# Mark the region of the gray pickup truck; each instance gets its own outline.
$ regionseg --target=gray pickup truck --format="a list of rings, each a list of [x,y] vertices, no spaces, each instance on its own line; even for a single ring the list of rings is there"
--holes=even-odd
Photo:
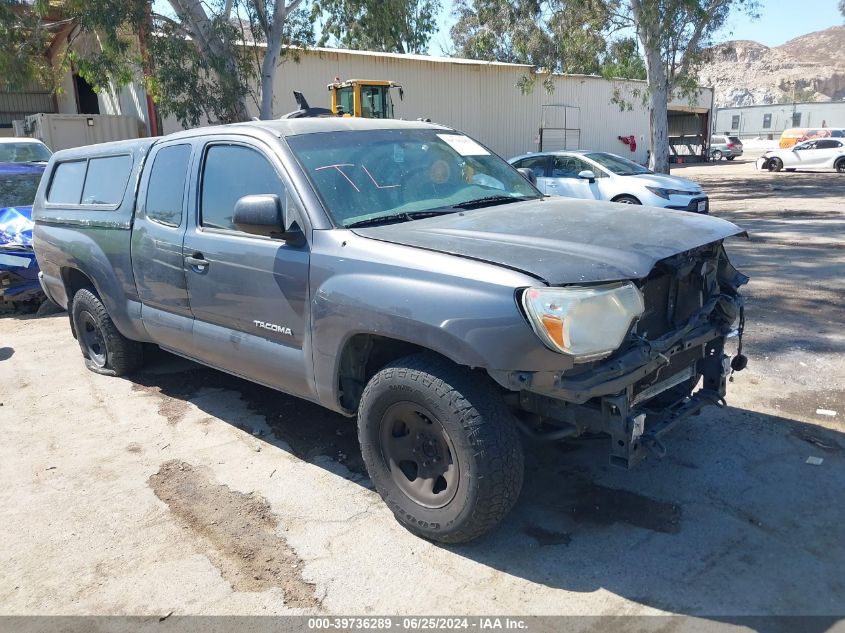
[[[748,279],[731,266],[721,242],[741,229],[717,218],[644,207],[543,197],[524,174],[466,135],[443,126],[419,122],[329,118],[256,122],[193,130],[159,138],[106,144],[57,152],[49,162],[36,198],[34,243],[46,295],[69,312],[71,328],[90,370],[111,375],[129,374],[142,364],[144,347],[150,343],[217,369],[320,404],[357,420],[362,455],[377,490],[402,524],[418,535],[445,542],[469,541],[494,527],[517,501],[523,478],[521,435],[554,442],[586,433],[608,434],[611,462],[628,468],[647,455],[664,452],[660,437],[677,422],[723,400],[730,371],[743,367],[745,357],[725,355],[725,338],[742,331],[740,286]]]

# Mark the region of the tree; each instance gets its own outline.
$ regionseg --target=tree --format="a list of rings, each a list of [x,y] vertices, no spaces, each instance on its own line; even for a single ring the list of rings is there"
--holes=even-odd
[[[671,98],[678,97],[694,100],[698,93],[697,72],[704,59],[704,50],[711,42],[713,34],[723,27],[730,12],[740,7],[753,15],[757,5],[755,0],[621,0],[614,9],[613,15],[617,23],[635,29],[645,61],[648,85],[648,99],[650,119],[650,168],[663,173],[669,172],[668,103]]]
[[[645,70],[637,50],[637,42],[630,36],[609,37],[607,25],[610,19],[608,5],[598,0],[459,0],[454,12],[456,21],[451,31],[455,55],[477,59],[526,64],[534,67],[534,72],[524,74],[518,86],[525,91],[531,90],[541,76],[546,89],[553,90],[552,73],[593,74],[616,78],[645,79]]]
[[[440,0],[315,0],[312,11],[312,17],[315,21],[325,15],[320,45],[334,43],[347,48],[398,53],[425,53],[432,34],[438,28],[435,20],[440,7]]]
[[[618,95],[613,99],[624,107],[630,107],[630,97],[644,98],[650,113],[650,166],[657,171],[668,172],[668,102],[673,98],[695,99],[698,94],[697,71],[704,59],[704,51],[715,33],[723,27],[730,12],[738,7],[753,16],[757,6],[756,0],[460,0],[456,12],[457,21],[452,33],[457,53],[476,58],[531,64],[540,74],[546,73],[546,87],[552,87],[547,74],[552,72],[600,74],[609,77],[647,79],[648,89],[635,95]],[[534,78],[528,78],[523,85],[529,89]]]
[[[0,69],[11,68],[4,76],[13,77],[18,88],[26,78],[39,80],[45,86],[58,90],[57,77],[71,66],[98,92],[129,83],[140,73],[163,115],[174,115],[187,128],[205,120],[222,123],[247,119],[250,99],[257,105],[262,119],[273,117],[274,74],[286,51],[285,45],[302,46],[313,44],[315,34],[300,0],[169,0],[160,3],[165,12],[153,13],[148,0],[35,0],[34,4],[4,0],[4,8],[11,1],[14,10],[0,10],[0,34],[14,30],[16,38],[0,37]],[[51,42],[62,38],[67,45],[59,61],[48,59],[45,54]],[[98,43],[94,48],[74,45],[87,37]],[[146,51],[138,46],[139,39],[147,44]]]

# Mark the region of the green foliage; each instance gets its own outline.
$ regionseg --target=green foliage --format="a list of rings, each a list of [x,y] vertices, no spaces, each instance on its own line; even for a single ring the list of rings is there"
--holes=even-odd
[[[457,19],[451,31],[456,55],[476,59],[526,64],[532,66],[545,75],[544,85],[551,86],[548,76],[549,72],[600,75],[611,77],[645,78],[645,71],[634,40],[629,37],[615,37],[612,29],[607,27],[611,22],[612,4],[598,0],[458,0],[454,12]],[[532,89],[538,78],[528,72],[519,84],[524,91]]]
[[[272,92],[272,80],[259,81],[260,70],[270,36],[283,51],[272,58],[281,60],[287,50],[284,45],[304,47],[315,43],[314,28],[308,13],[300,7],[302,0],[209,0],[163,0],[156,6],[170,6],[170,15],[150,14],[150,0],[19,0],[0,0],[0,84],[5,88],[21,89],[35,82],[58,92],[61,75],[71,68],[98,91],[113,90],[141,78],[164,116],[174,116],[185,127],[206,122],[231,122],[246,118],[248,101],[260,102],[260,85]],[[51,61],[46,54],[55,39],[59,39],[58,53]],[[146,35],[146,56],[140,45],[139,35]]]
[[[324,19],[319,45],[335,44],[346,48],[401,53],[425,53],[432,35],[437,27],[435,19],[440,7],[440,0],[315,0],[312,10],[312,20]]]
[[[31,6],[9,0],[0,0],[0,90],[21,90],[33,84],[51,86],[56,82],[54,70],[44,54],[52,36],[46,27],[44,19],[50,7],[45,0],[40,0]]]

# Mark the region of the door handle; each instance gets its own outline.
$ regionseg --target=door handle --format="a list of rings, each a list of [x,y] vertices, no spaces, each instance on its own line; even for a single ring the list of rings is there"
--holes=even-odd
[[[201,253],[195,253],[191,256],[185,257],[185,263],[192,268],[197,272],[204,272],[211,263],[205,259]]]

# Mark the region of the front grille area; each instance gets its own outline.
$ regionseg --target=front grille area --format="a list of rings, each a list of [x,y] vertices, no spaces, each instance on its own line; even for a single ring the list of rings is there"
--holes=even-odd
[[[705,248],[671,258],[660,262],[640,287],[644,295],[645,311],[637,324],[635,331],[639,336],[653,340],[682,327],[687,321],[719,288],[716,280],[717,262],[717,254],[712,248]]]

